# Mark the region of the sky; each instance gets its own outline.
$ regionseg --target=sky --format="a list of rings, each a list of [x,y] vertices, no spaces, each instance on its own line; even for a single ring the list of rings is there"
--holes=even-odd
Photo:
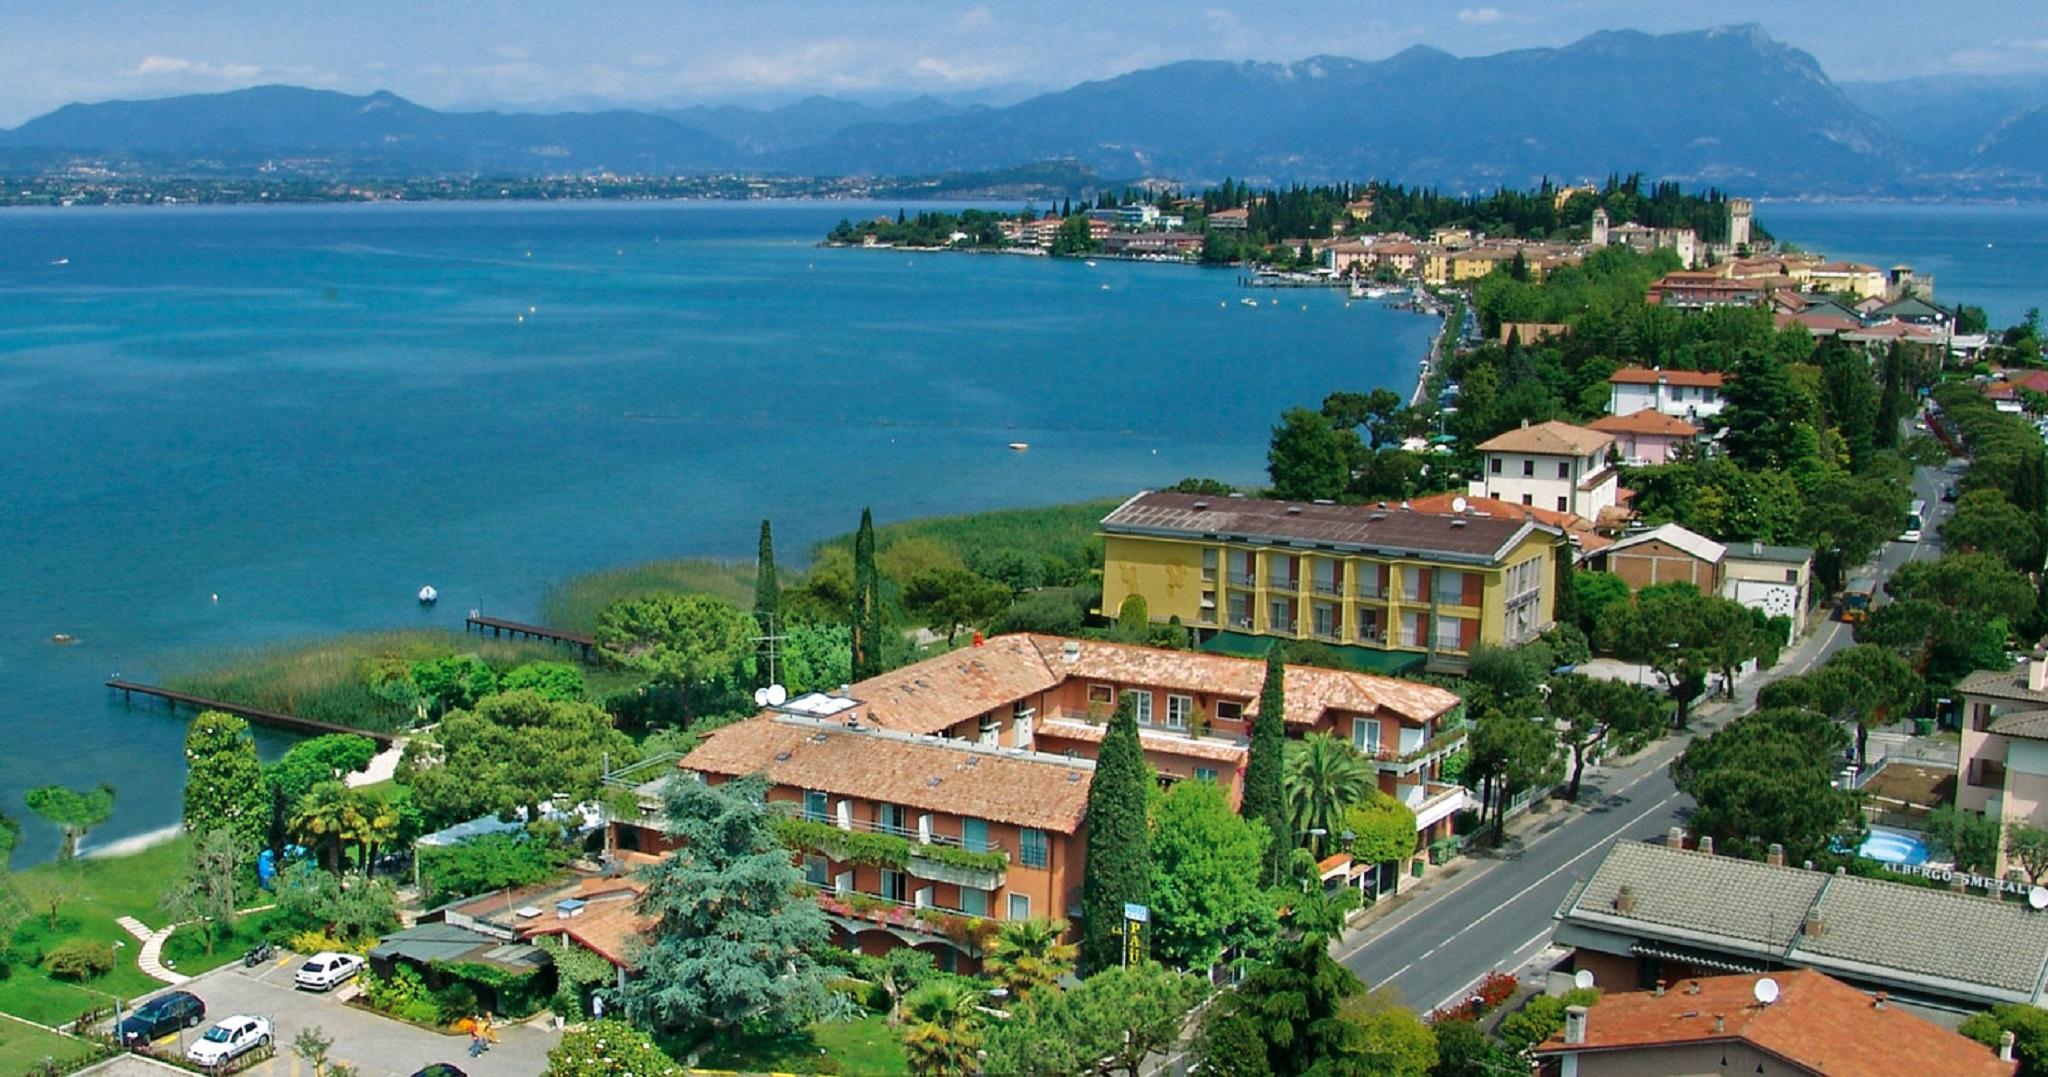
[[[0,128],[72,102],[217,91],[278,82],[355,92],[386,89],[432,107],[588,108],[595,105],[674,106],[705,102],[777,104],[815,92],[877,102],[926,93],[1003,104],[1040,91],[1186,58],[1290,61],[1321,53],[1375,60],[1420,43],[1465,56],[1565,43],[1604,28],[1669,32],[1751,21],[1813,55],[1838,82],[1930,74],[2048,74],[2048,18],[2036,0],[1724,0],[1709,6],[1624,0],[1451,0],[1441,5],[1367,0],[1095,0],[948,2],[944,0],[429,0],[352,0],[343,4],[284,0],[93,0],[89,3],[0,0]]]

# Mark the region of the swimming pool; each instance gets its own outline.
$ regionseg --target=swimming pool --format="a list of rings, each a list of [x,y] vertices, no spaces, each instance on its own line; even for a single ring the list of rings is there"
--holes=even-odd
[[[1871,827],[1869,835],[1858,851],[1861,856],[1892,864],[1921,865],[1927,861],[1929,853],[1926,845],[1920,836],[1914,832],[1881,827]]]

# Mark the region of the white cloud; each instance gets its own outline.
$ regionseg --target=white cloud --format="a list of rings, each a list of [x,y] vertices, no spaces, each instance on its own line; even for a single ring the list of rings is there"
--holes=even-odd
[[[1949,70],[1979,74],[2002,74],[2029,73],[2048,70],[2048,38],[2005,39],[1952,52],[1943,66]]]
[[[1498,22],[1503,18],[1503,14],[1498,8],[1488,7],[1473,9],[1464,9],[1457,12],[1458,21],[1467,25],[1486,25]]]
[[[954,28],[959,31],[969,31],[986,29],[993,25],[995,19],[987,6],[976,6],[963,13],[955,20]]]
[[[226,81],[238,81],[252,78],[262,72],[259,66],[247,64],[214,64],[170,56],[150,55],[138,63],[130,74],[138,76],[162,77],[167,76],[193,77]]]

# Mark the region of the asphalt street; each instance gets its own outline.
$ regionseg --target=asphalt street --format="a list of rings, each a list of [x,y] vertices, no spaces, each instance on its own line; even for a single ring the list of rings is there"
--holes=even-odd
[[[1473,859],[1458,878],[1334,946],[1333,953],[1370,986],[1392,985],[1411,1008],[1427,1011],[1457,999],[1490,970],[1515,970],[1547,945],[1556,909],[1575,882],[1590,873],[1604,851],[1616,840],[1654,839],[1683,824],[1693,805],[1671,782],[1667,765],[1684,749],[1689,737],[1671,737],[1625,767],[1589,769],[1579,809],[1526,828],[1500,851]],[[1696,709],[1695,732],[1706,732],[1752,708],[1757,690],[1774,678],[1807,672],[1854,639],[1850,628],[1830,619],[1802,639],[1772,670],[1741,682],[1734,700]],[[1925,467],[1915,474],[1913,495],[1929,504],[1920,544],[1888,542],[1875,561],[1880,581],[1908,560],[1938,558],[1940,551],[1935,531],[1949,506],[1939,500],[1940,489],[1955,476]]]

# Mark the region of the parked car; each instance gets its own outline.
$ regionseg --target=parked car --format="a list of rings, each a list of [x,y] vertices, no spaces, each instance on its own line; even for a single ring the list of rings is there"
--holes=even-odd
[[[187,1060],[204,1067],[219,1066],[253,1050],[270,1045],[272,1037],[270,1022],[264,1018],[238,1014],[218,1021],[187,1048]]]
[[[116,1034],[118,1042],[125,1046],[145,1046],[178,1030],[197,1027],[205,1018],[205,1005],[198,997],[186,991],[172,991],[143,1003],[117,1025]]]
[[[1941,501],[1952,503],[1958,501],[1958,495],[1957,486],[1950,484],[1944,487],[1941,497]]]
[[[411,1077],[467,1077],[464,1071],[452,1064],[446,1063],[432,1063],[415,1072]]]
[[[324,991],[358,974],[364,966],[364,959],[356,955],[328,951],[315,954],[304,962],[295,974],[295,983],[301,988]]]

